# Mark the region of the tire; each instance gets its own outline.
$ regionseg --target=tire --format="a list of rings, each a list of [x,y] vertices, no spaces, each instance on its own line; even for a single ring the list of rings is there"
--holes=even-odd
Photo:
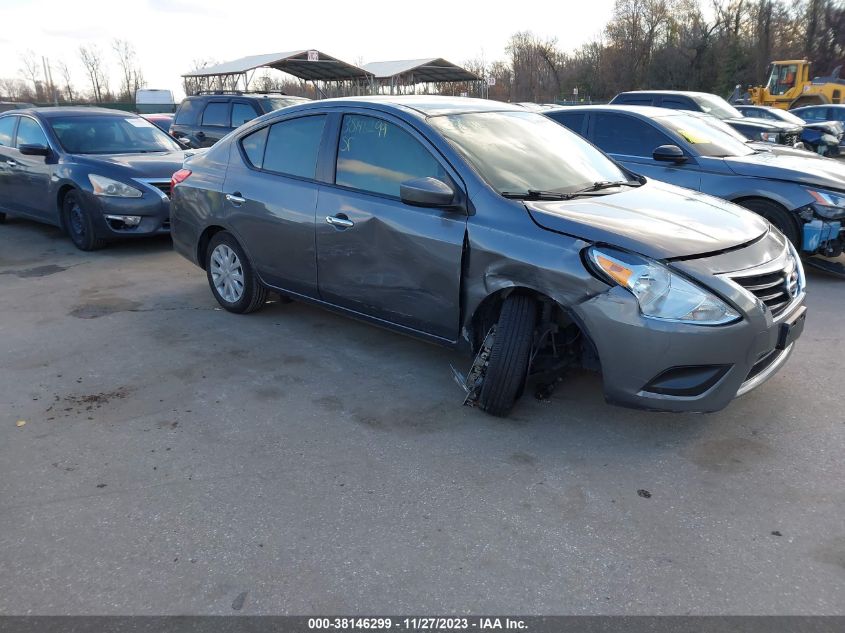
[[[220,305],[228,311],[240,314],[247,314],[259,310],[266,303],[268,292],[258,278],[245,253],[232,234],[222,231],[213,236],[206,251],[205,262],[208,281],[213,295]]]
[[[503,303],[496,329],[493,345],[478,401],[481,408],[488,413],[495,416],[505,416],[510,412],[523,389],[528,373],[528,367],[537,315],[536,302],[529,297],[521,295],[511,295]]]
[[[0,224],[1,224],[5,223],[7,218],[7,214],[3,212],[0,212]]]
[[[800,252],[801,250],[801,237],[799,229],[791,214],[778,204],[767,200],[759,199],[750,199],[738,202],[740,205],[756,213],[766,219],[786,236]]]
[[[104,247],[107,241],[96,236],[91,213],[85,206],[79,193],[75,191],[69,191],[65,196],[62,202],[62,210],[64,227],[76,247],[83,251],[93,251]]]

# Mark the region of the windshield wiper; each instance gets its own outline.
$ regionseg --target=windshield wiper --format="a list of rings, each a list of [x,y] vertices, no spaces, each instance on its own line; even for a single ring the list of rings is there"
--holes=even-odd
[[[640,186],[642,183],[635,181],[629,181],[626,180],[622,181],[601,181],[595,182],[591,185],[582,189],[577,190],[572,194],[578,194],[601,190],[610,188],[623,186],[636,187]]]
[[[568,200],[571,194],[557,192],[532,189],[521,192],[514,192],[504,191],[500,192],[503,197],[511,199],[544,200]]]

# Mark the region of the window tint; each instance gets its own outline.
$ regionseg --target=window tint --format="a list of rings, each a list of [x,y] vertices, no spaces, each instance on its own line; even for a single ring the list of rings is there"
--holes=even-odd
[[[689,100],[674,98],[670,98],[664,97],[661,102],[661,106],[665,108],[677,110],[686,110],[699,111],[700,109],[695,103]]]
[[[11,146],[12,140],[12,134],[14,130],[14,126],[15,122],[18,117],[9,116],[0,118],[0,146]]]
[[[266,149],[263,162],[263,169],[290,175],[314,179],[316,171],[316,165],[325,119],[325,115],[298,118],[284,121],[270,126],[266,142]]]
[[[229,127],[229,103],[211,102],[206,107],[203,113],[202,122],[202,126],[212,126]]]
[[[49,146],[46,136],[37,122],[27,117],[21,117],[20,123],[17,132],[16,146],[19,147],[24,144],[35,145]]]
[[[619,95],[610,102],[613,104],[642,105],[652,105],[653,97],[648,95]]]
[[[260,168],[262,167],[263,158],[269,127],[265,127],[243,138],[241,144],[250,163],[254,166]]]
[[[828,108],[829,113],[821,120],[834,120],[841,121],[845,122],[845,108]]]
[[[338,151],[336,177],[337,184],[375,193],[399,197],[401,183],[412,178],[431,177],[448,182],[448,177],[444,169],[431,153],[414,138],[398,126],[378,118],[356,115],[344,115]]]
[[[195,122],[198,109],[198,102],[194,99],[184,99],[180,105],[176,114],[174,122],[178,124],[191,124]]]
[[[638,119],[620,114],[596,113],[593,128],[594,143],[606,152],[637,156],[651,156],[655,148],[661,145],[674,144],[668,137],[648,123]]]
[[[798,111],[799,116],[806,121],[823,121],[827,120],[826,113],[826,108],[809,108]]]
[[[587,114],[583,112],[554,112],[548,116],[573,131],[580,134],[583,128],[583,124]]]
[[[253,119],[258,115],[254,108],[249,104],[245,103],[235,102],[232,104],[231,123],[231,127],[237,127]]]

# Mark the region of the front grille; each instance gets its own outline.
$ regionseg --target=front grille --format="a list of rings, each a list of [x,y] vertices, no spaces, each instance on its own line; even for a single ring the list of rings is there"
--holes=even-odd
[[[171,191],[171,184],[168,180],[167,182],[154,182],[148,183],[152,186],[156,188],[165,194],[169,199]]]
[[[781,136],[782,140],[782,144],[792,146],[797,143],[799,139],[798,134],[794,133],[786,133]]]
[[[774,318],[782,314],[790,304],[800,293],[798,268],[794,258],[790,255],[784,268],[780,270],[754,275],[733,277],[734,281],[750,292],[769,308]]]

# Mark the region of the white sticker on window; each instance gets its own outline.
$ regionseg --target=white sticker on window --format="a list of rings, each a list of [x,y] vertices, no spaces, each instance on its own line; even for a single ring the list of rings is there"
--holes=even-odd
[[[138,127],[154,127],[153,124],[142,118],[138,117],[139,118],[127,118],[126,121],[131,125]]]

